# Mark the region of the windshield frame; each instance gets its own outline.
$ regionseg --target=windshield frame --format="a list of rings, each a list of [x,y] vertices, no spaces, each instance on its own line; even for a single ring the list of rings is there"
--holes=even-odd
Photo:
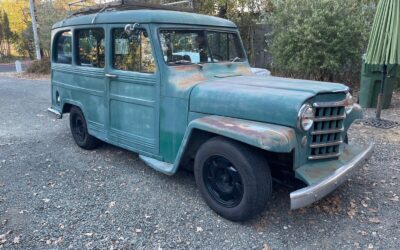
[[[247,63],[248,61],[247,54],[242,41],[239,30],[231,28],[225,27],[212,27],[206,26],[208,27],[198,26],[182,26],[180,25],[175,27],[169,26],[171,25],[166,26],[162,25],[156,29],[158,46],[160,53],[161,57],[160,59],[166,66],[171,67],[175,67],[191,65],[219,64],[234,63]],[[213,60],[211,49],[208,43],[208,38],[206,40],[206,44],[208,52],[212,61],[210,62],[206,62],[192,63],[192,62],[185,64],[174,64],[169,63],[164,59],[164,55],[161,43],[161,33],[163,30],[180,31],[186,31],[205,32],[206,39],[208,32],[214,32],[229,33],[237,35],[239,43],[238,42],[239,49],[241,49],[243,53],[243,59],[239,61],[228,61],[214,62]]]

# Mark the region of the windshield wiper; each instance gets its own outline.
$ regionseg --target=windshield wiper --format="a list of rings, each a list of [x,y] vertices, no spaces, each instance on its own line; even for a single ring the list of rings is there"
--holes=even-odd
[[[239,60],[241,60],[241,58],[240,57],[236,57],[230,62],[235,62]]]
[[[168,62],[168,64],[183,65],[194,64],[190,61],[186,60],[177,60],[179,61],[174,61]]]

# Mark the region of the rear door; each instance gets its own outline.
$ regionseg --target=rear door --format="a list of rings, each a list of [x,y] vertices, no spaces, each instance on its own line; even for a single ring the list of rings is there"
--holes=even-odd
[[[149,32],[148,25],[142,25],[129,34],[124,29],[124,25],[110,25],[108,30],[109,36],[110,58],[106,73],[108,81],[108,138],[113,143],[132,150],[143,153],[158,154],[159,149],[158,145],[159,127],[159,108],[158,104],[159,94],[159,73],[157,69]]]

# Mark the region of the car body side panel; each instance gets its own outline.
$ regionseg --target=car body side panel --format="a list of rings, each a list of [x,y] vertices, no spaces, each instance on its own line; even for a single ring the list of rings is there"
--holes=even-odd
[[[169,175],[174,174],[177,170],[181,163],[182,157],[185,152],[189,141],[194,131],[199,130],[209,132],[216,135],[220,135],[262,149],[274,152],[291,152],[296,147],[296,143],[295,133],[293,129],[287,127],[276,125],[238,119],[218,116],[203,116],[203,117],[192,120],[189,124],[187,128],[175,160],[172,164],[172,162],[157,160],[141,155],[141,159],[145,161],[149,166],[159,171]]]

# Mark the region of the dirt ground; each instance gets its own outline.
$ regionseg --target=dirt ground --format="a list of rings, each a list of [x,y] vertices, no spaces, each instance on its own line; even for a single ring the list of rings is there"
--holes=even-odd
[[[264,212],[255,219],[244,223],[235,223],[224,219],[214,213],[203,201],[198,191],[192,174],[182,171],[171,177],[155,172],[138,159],[137,154],[106,144],[94,151],[85,151],[76,146],[70,134],[67,115],[63,120],[57,120],[47,114],[49,103],[50,85],[48,80],[30,80],[0,75],[0,193],[0,248],[11,249],[242,249],[400,249],[400,127],[386,130],[367,127],[360,122],[353,125],[349,133],[350,143],[366,144],[371,142],[376,145],[373,156],[352,178],[323,200],[309,207],[293,211],[289,209],[289,194],[292,190],[279,186],[275,187],[272,201]],[[392,108],[383,112],[382,117],[400,122],[400,93],[395,93]],[[374,109],[365,109],[366,117],[374,116]]]

